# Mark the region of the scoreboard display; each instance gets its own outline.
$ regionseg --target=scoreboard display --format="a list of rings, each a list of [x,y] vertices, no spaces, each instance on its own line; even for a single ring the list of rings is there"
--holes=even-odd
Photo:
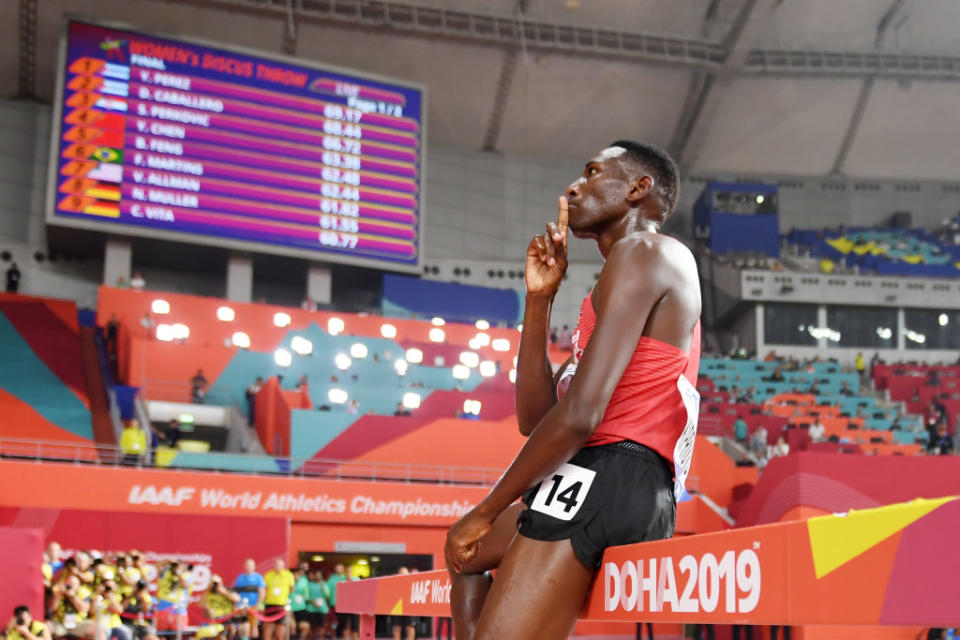
[[[419,256],[424,94],[422,88],[330,68],[310,66],[277,57],[259,56],[72,20],[67,26],[53,133],[48,223],[262,251],[405,270],[418,267]]]

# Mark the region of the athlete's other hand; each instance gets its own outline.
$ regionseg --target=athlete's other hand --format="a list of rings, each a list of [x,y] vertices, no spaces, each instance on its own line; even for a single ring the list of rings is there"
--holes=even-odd
[[[558,203],[558,214],[556,222],[547,223],[545,232],[541,235],[534,236],[528,247],[526,257],[525,277],[527,292],[534,295],[554,295],[559,288],[567,268],[568,207],[566,197],[560,196]]]
[[[492,521],[484,517],[474,508],[451,527],[448,532],[444,552],[447,569],[452,569],[457,573],[461,572],[464,565],[477,555],[481,538],[488,533],[492,525]]]

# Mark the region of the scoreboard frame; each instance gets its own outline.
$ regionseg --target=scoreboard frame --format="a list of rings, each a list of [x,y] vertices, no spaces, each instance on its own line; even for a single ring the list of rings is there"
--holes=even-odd
[[[125,22],[99,20],[76,14],[65,14],[59,40],[50,140],[45,209],[45,221],[48,226],[72,228],[104,233],[109,237],[136,237],[214,247],[233,251],[275,255],[301,259],[319,263],[335,263],[396,272],[420,274],[424,260],[426,168],[427,148],[427,86],[418,83],[267,51],[189,36],[142,29]],[[407,264],[386,259],[351,255],[327,249],[320,244],[316,250],[174,230],[160,229],[135,225],[65,217],[56,215],[58,193],[60,145],[63,137],[63,110],[70,25],[75,23],[130,32],[146,37],[161,38],[207,48],[344,75],[349,77],[392,85],[420,92],[417,216],[416,225],[417,250],[415,263]]]

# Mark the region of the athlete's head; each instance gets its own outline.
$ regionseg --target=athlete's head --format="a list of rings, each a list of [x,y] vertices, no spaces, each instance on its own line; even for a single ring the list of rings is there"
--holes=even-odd
[[[676,164],[667,153],[655,145],[625,140],[617,140],[588,161],[581,176],[567,187],[566,196],[569,204],[570,228],[573,233],[582,237],[595,235],[608,225],[629,215],[642,217],[659,227],[676,208],[679,190],[679,172]]]
[[[256,566],[255,559],[249,558],[244,561],[244,569],[246,573],[251,574],[255,572]]]

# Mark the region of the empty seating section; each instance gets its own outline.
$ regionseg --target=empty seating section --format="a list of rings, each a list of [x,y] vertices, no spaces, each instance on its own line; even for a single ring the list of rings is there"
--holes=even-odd
[[[783,434],[794,449],[812,448],[806,429],[817,419],[825,430],[824,437],[843,443],[861,444],[862,448],[874,453],[918,453],[928,434],[921,429],[921,417],[878,406],[876,396],[859,394],[860,382],[857,373],[843,373],[836,363],[820,362],[799,366],[797,370],[791,370],[783,363],[748,360],[714,359],[705,358],[701,364],[699,387],[702,401],[700,427],[702,433],[732,436],[734,423],[739,416],[747,423],[750,434],[762,425],[767,431],[768,442],[772,444]],[[739,396],[751,390],[752,403],[736,403],[734,388]],[[783,381],[774,381],[775,371],[779,368]],[[810,392],[816,382],[816,393]]]
[[[0,437],[67,442],[89,442],[93,436],[90,407],[82,365],[76,307],[75,303],[14,295],[0,294],[0,410],[3,426]]]
[[[910,412],[919,415],[926,415],[936,403],[946,411],[950,433],[960,418],[960,365],[948,366],[908,365],[877,365],[872,372],[874,382],[878,389],[887,389],[891,399],[904,402]]]
[[[862,272],[873,272],[879,275],[923,277],[960,277],[960,247],[942,244],[936,237],[921,229],[865,228],[853,228],[845,230],[793,230],[787,236],[787,242],[812,256],[826,258],[842,264],[849,268],[856,266]]]

